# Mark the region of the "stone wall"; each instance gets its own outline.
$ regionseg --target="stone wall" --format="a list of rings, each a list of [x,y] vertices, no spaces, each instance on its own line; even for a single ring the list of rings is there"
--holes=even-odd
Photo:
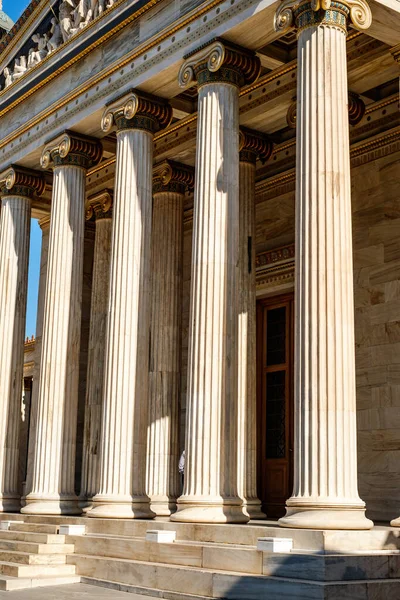
[[[358,438],[359,489],[362,499],[366,502],[369,516],[376,521],[388,521],[400,514],[400,191],[400,153],[384,157],[352,169],[352,185],[355,303]],[[256,253],[258,253],[294,242],[294,182],[278,198],[270,191],[257,197]],[[191,251],[191,225],[186,224],[184,241],[184,293],[183,308],[181,446],[184,442],[184,427],[185,419]]]

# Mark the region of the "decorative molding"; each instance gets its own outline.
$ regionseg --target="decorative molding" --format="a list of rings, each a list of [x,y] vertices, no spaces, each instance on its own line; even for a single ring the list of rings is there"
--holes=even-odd
[[[349,121],[350,125],[354,126],[358,124],[362,119],[365,113],[366,108],[364,102],[359,95],[353,92],[348,92],[348,105]]]
[[[12,165],[0,175],[0,192],[2,196],[13,195],[20,195],[29,197],[31,198],[35,193],[38,197],[44,194],[45,188],[45,179],[42,173],[15,165]]]
[[[270,138],[266,134],[260,133],[249,128],[241,127],[239,133],[239,160],[242,162],[249,162],[255,164],[257,159],[258,158],[262,163],[266,163],[271,156],[273,151],[273,144]]]
[[[308,27],[320,25],[332,26],[347,31],[347,21],[350,20],[355,29],[361,30],[365,30],[370,27],[372,20],[372,14],[369,6],[366,0],[341,0],[340,2],[335,0],[311,0],[311,2],[298,0],[282,0],[275,14],[274,23],[275,32],[283,32],[293,26],[299,31]]]
[[[101,127],[104,132],[108,132],[112,129],[113,125],[117,126],[118,131],[131,128],[140,129],[144,129],[153,133],[168,126],[172,119],[172,107],[166,100],[137,91],[131,89],[131,91],[116,99],[107,104],[101,120]]]
[[[186,190],[190,191],[194,189],[195,172],[194,168],[174,161],[166,160],[154,166],[153,173],[153,195],[162,192],[174,192],[184,194]]]
[[[220,81],[230,83],[239,87],[253,82],[259,77],[261,69],[261,64],[260,60],[253,51],[248,50],[224,40],[217,38],[215,40],[185,56],[185,61],[180,68],[178,76],[178,80],[180,87],[186,87],[193,82],[197,82],[199,86],[209,83]]]
[[[24,351],[25,353],[33,351],[35,348],[36,343],[36,339],[34,335],[33,335],[29,338],[28,336],[25,340],[24,345]]]
[[[393,57],[396,61],[400,63],[400,44],[398,44],[390,50],[391,53]]]
[[[100,141],[95,138],[87,137],[71,131],[66,131],[54,139],[46,145],[42,153],[40,161],[42,168],[47,169],[52,163],[54,166],[65,165],[69,165],[78,166],[87,169],[96,164],[101,160],[103,149]]]
[[[112,218],[113,194],[113,190],[107,189],[93,195],[88,198],[85,207],[85,212],[86,220],[90,220],[94,217],[95,220],[102,219],[108,219]]]
[[[286,246],[266,251],[261,253],[256,256],[256,289],[263,289],[280,285],[294,282],[295,266],[295,250],[294,243]]]

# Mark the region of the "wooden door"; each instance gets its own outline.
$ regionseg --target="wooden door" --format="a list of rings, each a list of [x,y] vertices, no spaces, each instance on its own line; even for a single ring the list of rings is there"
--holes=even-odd
[[[261,300],[257,303],[257,355],[258,399],[257,422],[258,452],[258,493],[267,516],[278,517],[285,513],[285,501],[291,496],[293,481],[293,312],[293,294]]]

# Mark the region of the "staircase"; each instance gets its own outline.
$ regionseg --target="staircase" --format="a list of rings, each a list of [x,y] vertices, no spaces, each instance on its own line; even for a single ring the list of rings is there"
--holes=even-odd
[[[244,525],[180,524],[161,519],[155,521],[12,515],[2,514],[0,520],[16,518],[7,531],[0,531],[0,590],[79,582],[169,600],[261,600],[398,600],[400,596],[400,529],[379,526],[370,531],[331,531],[282,529],[272,522],[255,523]],[[294,541],[291,553],[269,553],[256,550],[259,537],[289,537]],[[146,540],[146,531],[156,529],[176,531],[176,542],[162,543]],[[57,535],[59,524],[85,524],[86,535]]]
[[[9,523],[8,529],[0,529],[0,590],[5,591],[79,582],[81,578],[75,574],[76,569],[74,565],[67,563],[67,556],[74,552],[74,545],[65,541],[65,536],[58,535],[58,526],[54,524],[26,523],[19,521]]]

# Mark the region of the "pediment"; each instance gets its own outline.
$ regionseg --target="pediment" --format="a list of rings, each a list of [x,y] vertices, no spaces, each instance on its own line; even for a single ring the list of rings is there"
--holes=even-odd
[[[78,56],[95,37],[100,37],[107,28],[108,22],[114,21],[110,14],[115,12],[113,8],[127,3],[122,0],[114,4],[114,0],[55,0],[51,3],[47,0],[33,0],[26,10],[0,45],[0,107],[5,101],[10,102],[33,87],[69,62],[74,56]],[[139,5],[144,2],[133,3]]]

